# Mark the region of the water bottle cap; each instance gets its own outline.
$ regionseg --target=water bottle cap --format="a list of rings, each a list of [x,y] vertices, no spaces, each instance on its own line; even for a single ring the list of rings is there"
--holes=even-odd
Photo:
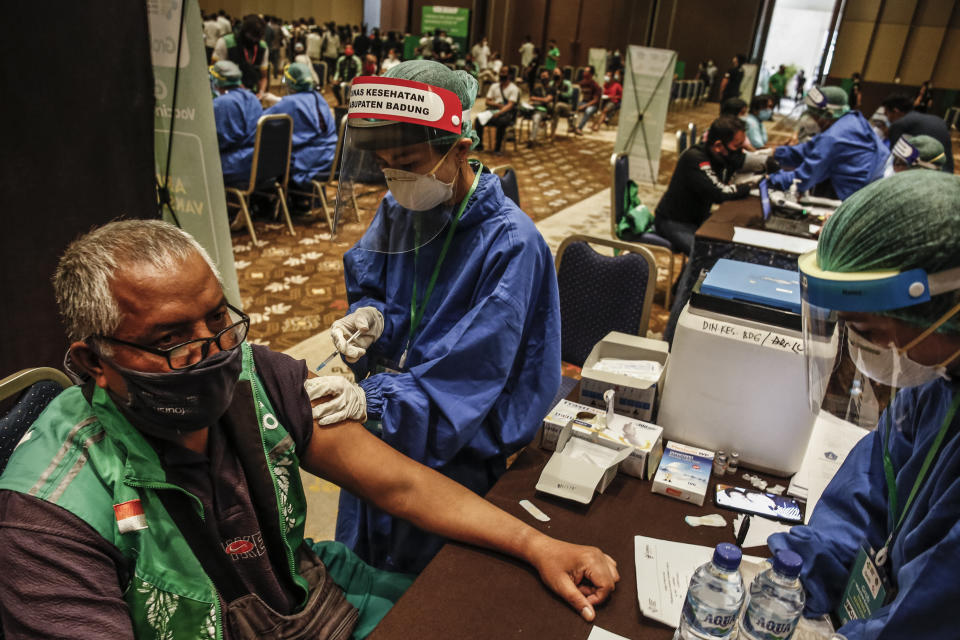
[[[713,563],[722,568],[731,571],[735,570],[738,568],[742,558],[742,550],[737,546],[730,543],[721,543],[716,546],[713,556]]]
[[[802,566],[802,558],[795,552],[788,550],[781,550],[774,555],[773,564],[774,570],[788,577],[793,578],[799,576]]]

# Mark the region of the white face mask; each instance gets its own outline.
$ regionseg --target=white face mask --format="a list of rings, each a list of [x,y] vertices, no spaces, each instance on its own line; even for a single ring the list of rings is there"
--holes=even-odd
[[[944,366],[928,366],[917,363],[904,354],[892,342],[884,348],[869,341],[848,325],[846,329],[848,347],[851,358],[857,368],[868,377],[882,384],[899,388],[919,386],[940,378],[950,379]]]
[[[456,175],[450,183],[445,183],[436,178],[434,173],[445,160],[450,151],[448,150],[434,168],[426,175],[398,169],[384,168],[382,172],[386,179],[388,188],[400,206],[411,211],[428,211],[451,199],[453,195],[453,186],[456,180]]]

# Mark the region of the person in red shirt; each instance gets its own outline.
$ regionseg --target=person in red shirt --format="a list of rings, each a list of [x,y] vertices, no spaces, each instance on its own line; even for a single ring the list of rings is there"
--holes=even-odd
[[[615,74],[606,74],[601,102],[602,106],[600,118],[594,124],[592,128],[596,132],[601,125],[607,124],[614,113],[619,110],[622,99],[623,89],[619,77],[619,73]]]

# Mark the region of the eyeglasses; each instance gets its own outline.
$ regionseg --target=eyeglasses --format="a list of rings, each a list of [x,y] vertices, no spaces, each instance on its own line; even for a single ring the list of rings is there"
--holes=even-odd
[[[96,339],[135,348],[156,355],[165,357],[171,370],[182,370],[192,368],[208,357],[211,345],[215,343],[220,351],[227,351],[235,349],[245,340],[248,333],[250,321],[249,317],[241,311],[229,304],[225,304],[230,313],[225,315],[227,321],[231,321],[229,325],[221,329],[212,337],[190,340],[168,348],[156,348],[102,335],[92,336]]]

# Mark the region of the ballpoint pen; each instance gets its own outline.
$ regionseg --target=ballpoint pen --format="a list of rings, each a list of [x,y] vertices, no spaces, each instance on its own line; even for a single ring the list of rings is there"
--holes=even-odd
[[[324,367],[338,355],[340,354],[340,350],[334,350],[328,357],[321,362],[315,370],[316,371],[320,371]],[[362,330],[358,330],[348,338],[344,346],[349,346],[355,338],[357,338],[360,334]]]

